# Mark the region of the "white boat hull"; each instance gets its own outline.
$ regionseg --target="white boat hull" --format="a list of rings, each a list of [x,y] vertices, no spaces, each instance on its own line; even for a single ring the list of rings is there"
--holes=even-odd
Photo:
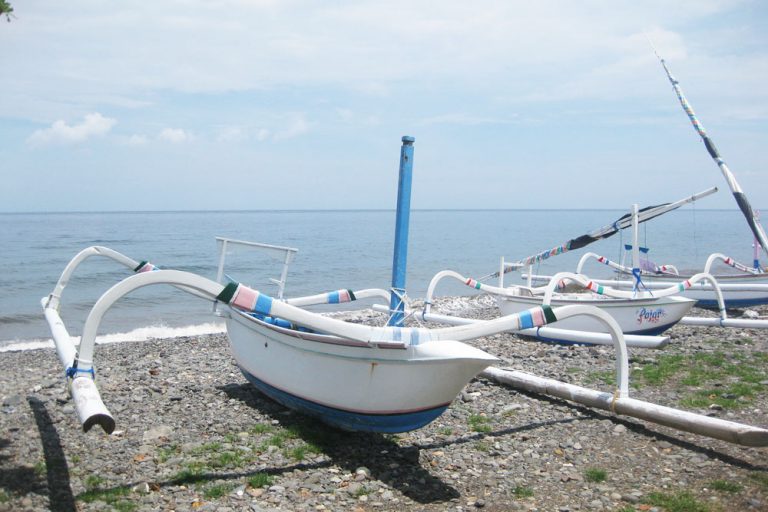
[[[295,331],[268,324],[233,308],[226,328],[234,356],[247,379],[266,395],[288,407],[312,415],[333,426],[348,430],[380,432],[402,432],[417,429],[433,420],[445,410],[470,379],[497,359],[464,343],[453,341],[437,341],[394,348],[375,347],[333,336]]]
[[[690,311],[696,301],[678,296],[673,296],[656,299],[618,299],[582,294],[570,294],[565,298],[553,298],[551,304],[553,308],[576,304],[596,306],[610,314],[617,322],[625,334],[642,335],[658,335],[671,327]],[[557,321],[548,326],[566,330],[594,332],[607,332],[604,325],[592,318],[584,316],[579,316]],[[509,315],[541,304],[541,298],[518,296],[500,296],[497,301],[502,315]],[[550,341],[564,341],[554,339]]]
[[[725,304],[727,308],[740,308],[768,304],[768,276],[764,274],[760,275],[747,274],[731,275],[713,275],[717,281],[722,291]],[[718,308],[716,295],[711,284],[700,281],[684,292],[684,296],[696,300],[699,307]],[[643,276],[643,282],[667,286],[681,281],[691,276],[673,276],[667,277]]]

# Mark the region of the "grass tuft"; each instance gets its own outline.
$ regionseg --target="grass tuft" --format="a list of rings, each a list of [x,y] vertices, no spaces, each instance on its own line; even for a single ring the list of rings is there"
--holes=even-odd
[[[251,487],[256,488],[260,488],[272,485],[273,477],[267,473],[259,472],[248,478],[248,483]]]
[[[597,483],[605,481],[607,477],[607,473],[605,470],[597,468],[587,468],[584,474],[586,480],[589,482]]]
[[[513,493],[516,498],[520,499],[532,497],[535,495],[533,489],[527,486],[518,486],[513,489]]]
[[[710,510],[707,506],[699,501],[689,492],[685,491],[673,494],[663,493],[652,493],[648,496],[647,501],[650,505],[658,506],[664,508],[665,512],[709,512]]]
[[[768,490],[768,473],[762,472],[752,472],[747,476],[758,484],[764,489]]]
[[[765,392],[768,388],[765,383],[768,378],[767,362],[768,354],[761,352],[755,352],[751,354],[727,354],[723,352],[713,352],[688,355],[663,355],[633,372],[633,377],[648,385],[676,387],[682,392],[687,388],[694,388],[679,401],[682,406],[692,408],[703,408],[715,403],[725,409],[734,409],[749,403],[758,395]]]
[[[215,499],[220,498],[228,494],[234,488],[234,484],[228,483],[223,483],[219,484],[213,484],[205,488],[203,492],[204,497],[208,499]]]
[[[480,432],[484,433],[491,432],[492,428],[490,424],[490,420],[486,416],[478,415],[470,415],[468,418],[468,422],[471,430],[476,432]]]
[[[737,493],[743,491],[743,486],[737,483],[730,482],[725,480],[716,480],[711,482],[709,486],[714,490],[730,493]]]

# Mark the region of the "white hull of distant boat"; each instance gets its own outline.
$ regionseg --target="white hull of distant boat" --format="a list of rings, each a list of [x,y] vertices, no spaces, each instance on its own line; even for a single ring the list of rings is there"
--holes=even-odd
[[[658,335],[673,326],[690,311],[696,301],[676,296],[671,296],[658,299],[618,299],[588,294],[558,294],[557,298],[552,299],[551,306],[555,308],[575,304],[596,306],[610,314],[617,322],[624,334],[645,335]],[[514,314],[542,303],[542,298],[528,297],[498,296],[497,301],[502,315]],[[551,323],[551,327],[576,331],[605,332],[604,327],[588,318],[579,318],[575,317]]]
[[[715,262],[721,261],[737,269],[745,268],[723,254],[715,253],[708,258],[703,271],[711,275],[720,291],[726,308],[740,308],[768,304],[768,274],[761,272],[749,273],[745,272],[720,274],[712,274],[712,268]],[[581,273],[586,263],[593,260],[610,267],[626,279],[610,279],[594,280],[600,284],[622,289],[631,289],[637,286],[637,281],[630,278],[631,269],[597,254],[590,252],[582,256],[577,266],[576,273]],[[717,292],[712,281],[704,280],[693,284],[683,292],[685,296],[695,300],[700,307],[719,308]],[[652,290],[666,289],[678,282],[691,279],[693,275],[680,275],[674,267],[667,265],[661,268],[671,268],[673,272],[661,274],[642,273],[642,288]],[[550,276],[531,276],[533,280],[549,282]]]
[[[759,275],[746,274],[736,275],[720,275],[713,276],[719,284],[727,308],[741,308],[768,304],[768,278],[765,274]],[[698,283],[685,291],[684,295],[697,301],[698,306],[708,308],[717,308],[718,304],[715,291],[711,284],[705,283]],[[643,275],[643,282],[649,289],[665,288],[676,282],[690,278],[688,275],[665,277]],[[612,284],[619,288],[629,289],[632,285],[632,281],[604,281],[608,284]]]

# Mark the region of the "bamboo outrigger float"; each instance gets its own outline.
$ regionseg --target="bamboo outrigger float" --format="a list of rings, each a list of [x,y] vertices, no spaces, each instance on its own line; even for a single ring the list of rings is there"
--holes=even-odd
[[[115,420],[103,402],[95,381],[96,367],[94,362],[96,338],[103,315],[121,298],[140,288],[156,285],[171,285],[212,303],[225,319],[233,356],[248,380],[264,393],[288,407],[316,417],[329,424],[346,430],[376,432],[403,432],[424,426],[441,414],[470,379],[499,360],[492,355],[462,342],[502,332],[515,332],[582,315],[590,316],[604,326],[616,351],[616,385],[613,394],[585,389],[530,375],[489,368],[482,376],[516,387],[554,395],[720,439],[751,446],[768,446],[768,430],[675,410],[629,398],[628,350],[621,330],[610,314],[585,304],[553,308],[543,305],[500,318],[441,328],[403,327],[403,318],[409,311],[400,289],[404,288],[404,270],[393,273],[393,293],[377,289],[358,291],[342,290],[293,299],[282,299],[285,271],[278,283],[277,299],[236,282],[219,282],[178,270],[160,270],[149,262],[139,262],[105,247],[91,247],[80,252],[66,267],[52,293],[41,302],[52,333],[59,360],[65,369],[75,407],[85,432],[98,424],[107,434],[115,430]],[[75,345],[59,314],[62,295],[75,270],[92,255],[106,257],[136,272],[108,289],[93,306],[85,322],[79,346]],[[299,306],[350,301],[367,297],[389,299],[388,312],[401,314],[382,328],[346,322],[305,310]],[[403,138],[401,169],[402,190],[410,187],[409,173],[403,173],[403,160],[411,161],[413,138]],[[407,240],[399,235],[395,259]],[[223,254],[218,275],[223,276]],[[221,239],[223,247],[233,241]],[[296,250],[269,245],[273,249]],[[286,252],[285,265],[291,260]]]

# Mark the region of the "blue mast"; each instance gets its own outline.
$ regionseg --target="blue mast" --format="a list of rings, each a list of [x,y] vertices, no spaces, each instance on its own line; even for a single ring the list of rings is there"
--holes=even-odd
[[[394,252],[393,258],[390,307],[391,315],[387,325],[399,327],[403,325],[404,317],[404,305],[402,298],[405,292],[410,209],[413,157],[415,137],[403,135],[400,159]]]

